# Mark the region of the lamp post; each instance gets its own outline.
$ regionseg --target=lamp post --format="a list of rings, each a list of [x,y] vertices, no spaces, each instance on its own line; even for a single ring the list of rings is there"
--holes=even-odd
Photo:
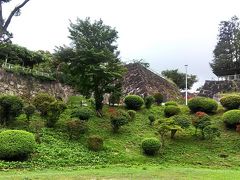
[[[188,98],[187,85],[188,81],[187,80],[187,73],[188,65],[185,65],[186,72],[185,81],[186,81],[185,84],[186,85],[185,90],[185,103],[187,107],[188,104]]]

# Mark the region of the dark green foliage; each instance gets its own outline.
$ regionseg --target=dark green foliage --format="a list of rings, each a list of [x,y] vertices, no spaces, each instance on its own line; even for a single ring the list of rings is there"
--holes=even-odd
[[[126,106],[127,109],[134,110],[139,110],[144,103],[143,97],[142,99],[140,96],[136,95],[129,95],[125,97],[124,102]]]
[[[170,106],[166,106],[164,109],[164,114],[166,117],[170,117],[176,115],[180,113],[180,108],[178,106],[172,105],[168,105]]]
[[[88,147],[90,150],[96,151],[100,151],[103,147],[103,141],[102,137],[95,135],[91,135],[93,136],[88,137],[87,141]]]
[[[69,38],[72,40],[71,47],[62,47],[58,48],[58,52],[56,54],[57,57],[65,67],[64,73],[70,76],[70,82],[73,86],[77,86],[77,88],[83,95],[88,96],[93,94],[95,101],[95,108],[99,116],[102,116],[103,100],[103,95],[106,93],[111,93],[115,91],[113,90],[119,89],[118,85],[118,81],[122,79],[125,69],[122,63],[118,57],[119,53],[117,47],[116,41],[118,37],[117,32],[115,29],[103,24],[102,20],[91,22],[90,18],[86,18],[85,20],[77,19],[76,23],[71,23],[69,30],[70,34]]]
[[[47,114],[45,117],[46,117],[47,121],[46,125],[51,128],[54,127],[59,118],[61,114],[66,108],[66,106],[64,102],[60,101],[55,101],[51,103],[50,103],[47,109],[48,109]]]
[[[55,101],[55,98],[52,96],[46,93],[39,93],[41,94],[37,94],[35,98],[33,100],[33,104],[36,108],[41,114],[42,116],[46,116],[48,112],[48,108],[51,103]]]
[[[176,115],[172,117],[173,121],[182,128],[185,129],[183,128],[188,128],[191,124],[191,122],[189,118],[189,116],[185,115]]]
[[[213,125],[209,125],[205,127],[203,131],[204,131],[205,138],[208,139],[212,140],[220,136],[220,132],[219,128]]]
[[[0,108],[1,124],[5,125],[11,121],[15,120],[16,117],[22,112],[23,106],[23,102],[21,98],[17,96],[7,95],[4,95],[0,96]]]
[[[150,121],[150,125],[153,125],[155,121],[155,116],[152,114],[151,113],[148,117],[149,121]]]
[[[82,107],[78,108],[75,108],[72,113],[71,116],[71,117],[75,117],[80,119],[81,120],[87,120],[85,121],[89,120],[89,119],[93,114],[92,110],[90,108],[86,107]]]
[[[156,154],[159,150],[161,146],[161,145],[160,141],[156,138],[145,138],[142,142],[142,148],[144,152],[146,155],[150,155],[151,156]]]
[[[145,99],[145,106],[147,109],[151,108],[152,104],[155,102],[155,98],[152,96],[147,96]]]
[[[160,93],[156,93],[154,94],[155,102],[158,104],[156,105],[160,105],[163,101],[163,95]]]
[[[181,72],[178,72],[178,69],[173,69],[175,70],[166,70],[161,72],[162,75],[170,79],[177,85],[179,89],[183,89],[182,90],[186,88],[186,83],[185,85],[186,78],[186,74]],[[187,80],[188,78],[187,88],[190,89],[191,89],[192,85],[198,81],[196,75],[188,75]]]
[[[31,105],[33,104],[29,104],[23,108],[23,110],[26,115],[28,121],[30,121],[31,116],[33,115],[36,109],[35,106]]]
[[[178,106],[177,102],[173,101],[167,101],[169,102],[165,102],[165,106],[173,105],[174,106]]]
[[[110,117],[111,124],[113,129],[113,132],[116,133],[119,131],[120,127],[128,123],[130,119],[130,118],[129,114],[122,110],[120,110],[116,111],[114,114],[113,113]]]
[[[234,128],[235,129],[237,124],[240,124],[240,110],[231,110],[226,112],[225,112],[222,117],[222,118],[224,122],[227,126],[227,127],[232,128]]]
[[[45,125],[45,123],[40,119],[35,119],[29,122],[31,123],[29,125],[30,131],[35,133],[35,139],[38,144],[42,143],[41,142],[41,132]]]
[[[240,63],[239,65],[240,57],[240,53],[239,49],[240,45],[240,32],[239,21],[238,17],[234,16],[228,21],[221,21],[219,26],[219,30],[218,41],[216,46],[213,52],[214,56],[212,63],[210,63],[213,72],[216,76],[220,76],[231,75],[240,74]]]
[[[36,143],[33,134],[25,131],[19,130],[7,130],[0,133],[0,159],[9,160],[25,160],[34,150],[36,146]]]
[[[131,120],[135,120],[134,119],[136,115],[136,111],[132,110],[128,110],[127,112],[129,115]]]
[[[239,108],[240,104],[240,96],[238,95],[229,95],[227,96],[226,96],[220,99],[220,102],[222,106],[228,110],[237,109]]]
[[[87,132],[88,130],[87,122],[85,121],[84,121],[77,119],[72,119],[66,122],[67,133],[69,134],[69,138],[72,139],[78,139],[80,136],[81,135]]]
[[[201,111],[207,113],[212,113],[216,111],[218,107],[218,105],[216,101],[210,98],[202,97],[197,97],[190,99],[188,103],[188,106],[189,108],[192,112],[196,112]]]
[[[206,114],[200,117],[197,117],[194,119],[192,121],[193,126],[196,128],[195,134],[196,134],[198,129],[202,130],[201,131],[202,139],[205,139],[205,134],[204,130],[207,126],[211,125],[211,120],[209,115]]]

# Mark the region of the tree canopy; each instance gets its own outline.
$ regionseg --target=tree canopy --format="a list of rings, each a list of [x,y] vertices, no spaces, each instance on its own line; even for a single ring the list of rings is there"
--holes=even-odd
[[[179,88],[180,89],[185,89],[186,83],[185,85],[186,75],[187,74],[179,72],[178,69],[173,69],[175,70],[166,70],[161,72],[162,75],[168,78],[174,82]],[[197,80],[197,76],[191,74],[187,76],[188,81],[187,86],[188,89],[191,89],[194,83],[195,83],[199,80]]]
[[[221,21],[219,25],[219,30],[218,41],[216,46],[213,52],[214,56],[212,63],[210,63],[213,73],[217,76],[222,76],[229,75],[240,74],[240,30],[239,21],[238,17],[234,16],[228,21]]]
[[[14,16],[19,16],[21,13],[21,8],[27,4],[30,0],[25,0],[14,8],[10,13],[8,17],[6,18],[3,17],[3,9],[2,4],[4,3],[8,3],[12,1],[10,0],[0,0],[0,42],[9,42],[12,37],[12,34],[7,30],[9,25],[10,24],[13,17]]]
[[[63,68],[64,74],[68,74],[68,80],[77,87],[81,94],[89,96],[93,93],[95,100],[95,105],[97,112],[101,115],[103,96],[106,93],[110,93],[114,91],[116,85],[121,79],[125,70],[123,65],[118,57],[119,53],[117,50],[117,46],[116,41],[118,37],[115,29],[109,26],[103,24],[102,20],[91,22],[90,18],[86,18],[85,20],[77,19],[76,23],[70,23],[69,31],[70,35],[69,37],[72,41],[70,47],[65,46],[57,48],[56,53],[56,58],[60,61],[58,62]]]

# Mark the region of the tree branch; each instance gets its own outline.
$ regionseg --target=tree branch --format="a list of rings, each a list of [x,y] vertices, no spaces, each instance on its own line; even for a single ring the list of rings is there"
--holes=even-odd
[[[24,2],[14,8],[7,19],[6,23],[4,24],[3,29],[6,31],[12,19],[12,18],[18,10],[20,10],[28,1],[29,3],[29,0],[25,0]]]

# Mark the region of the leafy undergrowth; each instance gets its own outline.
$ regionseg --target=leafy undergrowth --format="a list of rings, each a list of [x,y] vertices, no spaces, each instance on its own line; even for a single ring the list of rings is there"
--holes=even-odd
[[[119,133],[113,133],[111,127],[109,118],[106,116],[103,118],[92,117],[88,122],[89,131],[77,140],[69,140],[68,134],[62,127],[63,122],[70,117],[70,111],[67,109],[61,117],[56,129],[43,128],[42,133],[42,143],[38,146],[37,150],[28,161],[22,162],[12,162],[0,161],[0,170],[15,169],[42,169],[51,168],[56,169],[80,167],[84,166],[89,167],[104,167],[116,164],[125,166],[144,165],[170,165],[198,167],[225,168],[238,168],[240,165],[239,156],[240,158],[240,136],[236,132],[225,129],[221,119],[221,113],[212,116],[212,120],[221,130],[221,136],[215,140],[202,140],[197,136],[195,136],[193,127],[183,132],[178,132],[174,140],[167,138],[166,147],[159,152],[156,156],[150,157],[144,155],[141,150],[140,146],[143,139],[147,137],[159,137],[156,127],[149,124],[148,116],[153,113],[157,119],[164,118],[163,113],[163,107],[155,106],[149,110],[143,109],[137,112],[135,120],[131,121],[120,129]],[[88,151],[87,144],[87,137],[91,135],[98,135],[104,138],[104,149],[98,152]],[[190,116],[188,109],[183,106],[181,111]],[[108,112],[107,107],[105,107],[105,115]]]

